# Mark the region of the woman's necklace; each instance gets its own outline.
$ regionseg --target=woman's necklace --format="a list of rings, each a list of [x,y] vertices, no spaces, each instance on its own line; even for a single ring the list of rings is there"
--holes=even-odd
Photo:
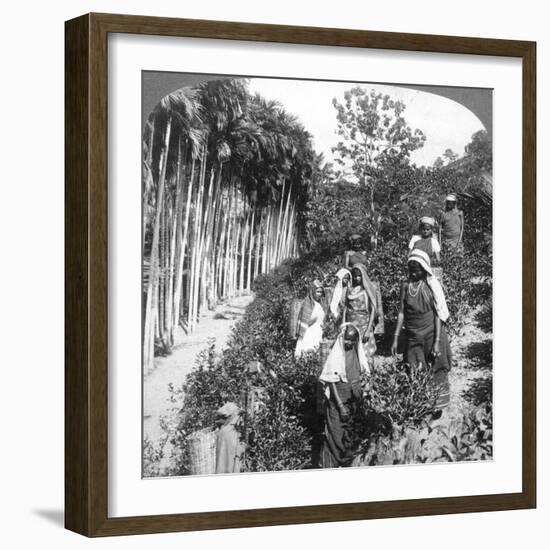
[[[408,288],[409,295],[412,297],[416,297],[418,294],[420,290],[423,283],[423,282],[424,281],[420,280],[417,285],[415,290],[414,286],[414,283],[409,283]]]

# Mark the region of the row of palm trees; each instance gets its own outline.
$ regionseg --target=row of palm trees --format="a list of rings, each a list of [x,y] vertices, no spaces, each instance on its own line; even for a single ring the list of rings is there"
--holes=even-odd
[[[200,308],[211,307],[218,301],[250,290],[254,279],[260,274],[268,272],[287,258],[296,256],[299,250],[303,211],[314,158],[310,136],[296,118],[286,112],[280,104],[249,93],[247,80],[232,79],[207,82],[194,87],[181,89],[165,97],[150,115],[144,128],[143,151],[143,274],[145,302],[143,333],[143,359],[146,370],[152,365],[156,345],[169,349],[173,344],[178,324],[190,331],[197,327]]]

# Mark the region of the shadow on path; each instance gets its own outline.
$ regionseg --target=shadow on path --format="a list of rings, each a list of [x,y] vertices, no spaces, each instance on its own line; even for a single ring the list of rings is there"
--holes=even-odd
[[[480,370],[485,369],[492,370],[493,358],[493,344],[492,339],[489,339],[470,343],[464,351],[464,356],[467,361],[465,367],[470,370]]]
[[[487,402],[492,403],[493,391],[493,382],[492,375],[489,374],[488,376],[475,378],[470,384],[467,389],[463,391],[462,396],[463,398],[474,406],[477,406]]]

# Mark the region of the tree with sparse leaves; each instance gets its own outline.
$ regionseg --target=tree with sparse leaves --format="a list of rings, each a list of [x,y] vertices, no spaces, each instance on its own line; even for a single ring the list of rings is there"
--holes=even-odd
[[[459,155],[449,148],[448,148],[444,151],[443,156],[447,162],[448,165],[458,159]]]
[[[370,197],[367,204],[368,213],[372,226],[374,246],[377,242],[380,225],[380,217],[375,200],[376,190],[376,174],[381,163],[388,158],[396,158],[407,164],[412,152],[425,144],[426,136],[418,129],[413,130],[404,118],[405,104],[401,101],[397,101],[385,94],[357,86],[344,93],[344,100],[341,104],[335,97],[332,102],[336,111],[337,133],[341,139],[332,150],[341,169],[341,176],[368,189]]]

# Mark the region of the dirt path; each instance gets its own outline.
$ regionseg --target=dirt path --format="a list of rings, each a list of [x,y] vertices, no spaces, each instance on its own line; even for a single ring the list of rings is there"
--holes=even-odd
[[[230,300],[226,303],[218,306],[213,310],[207,310],[201,317],[197,329],[189,335],[185,335],[182,330],[176,337],[176,344],[171,355],[164,357],[155,357],[154,368],[144,376],[143,399],[143,407],[144,437],[149,439],[153,443],[157,443],[162,434],[160,423],[160,417],[165,414],[172,405],[169,400],[168,384],[172,383],[176,388],[184,383],[187,375],[194,367],[198,354],[208,345],[208,340],[214,338],[217,352],[223,349],[234,325],[244,313],[246,307],[253,299],[253,295],[244,295]]]

